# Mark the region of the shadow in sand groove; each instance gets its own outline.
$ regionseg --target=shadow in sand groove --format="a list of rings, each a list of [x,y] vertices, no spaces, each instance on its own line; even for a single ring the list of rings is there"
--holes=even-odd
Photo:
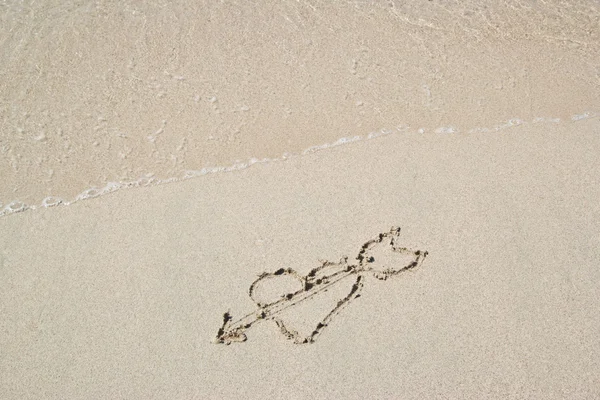
[[[338,313],[353,300],[359,297],[367,275],[371,275],[380,280],[385,280],[420,266],[428,253],[424,251],[410,249],[397,245],[401,228],[393,227],[387,232],[379,234],[377,238],[367,241],[361,248],[353,264],[348,262],[348,257],[344,257],[338,262],[323,261],[319,267],[313,269],[304,277],[291,268],[282,268],[270,273],[263,273],[250,285],[249,296],[259,308],[235,321],[229,311],[223,315],[223,323],[214,342],[228,345],[234,342],[243,342],[247,340],[246,331],[260,321],[269,320],[274,322],[284,336],[297,344],[312,343],[329,324]],[[282,317],[281,313],[311,299],[316,295],[342,283],[347,278],[351,278],[352,284],[346,296],[338,300],[334,306],[309,334],[302,334],[292,328],[291,324]],[[281,294],[278,299],[268,302],[260,298],[256,291],[263,285],[285,279],[290,279],[297,282],[300,289]]]

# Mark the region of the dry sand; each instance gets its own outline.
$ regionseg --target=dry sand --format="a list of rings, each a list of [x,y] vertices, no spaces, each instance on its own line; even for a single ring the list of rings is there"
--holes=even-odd
[[[71,199],[87,188],[150,174],[168,179],[208,165],[226,165],[252,157],[280,158],[241,169],[160,185],[129,189],[65,206],[33,209],[0,217],[0,399],[50,398],[211,399],[225,398],[354,399],[490,398],[591,399],[600,397],[600,160],[598,11],[596,3],[483,6],[421,2],[412,7],[392,2],[331,5],[287,1],[270,5],[212,4],[194,9],[171,3],[142,10],[135,3],[64,6],[8,4],[2,5],[1,101],[1,200],[38,204],[49,194]],[[365,273],[361,295],[334,317],[313,344],[297,345],[286,339],[273,321],[262,321],[246,331],[246,343],[213,344],[226,310],[236,318],[256,310],[247,289],[261,273],[291,267],[303,276],[324,261],[356,256],[362,245],[393,225],[402,227],[399,245],[429,252],[421,266],[382,282]],[[348,290],[337,286],[329,304],[307,301],[295,316],[307,327],[315,326]],[[356,142],[301,154],[303,149],[360,134]],[[207,136],[226,138],[235,127],[243,126],[235,140],[207,141]],[[367,135],[385,128],[391,133],[368,140]],[[185,141],[181,159],[172,148]]]

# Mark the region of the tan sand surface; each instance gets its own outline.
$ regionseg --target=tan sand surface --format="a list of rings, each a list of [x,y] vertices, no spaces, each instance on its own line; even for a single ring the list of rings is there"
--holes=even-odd
[[[22,1],[0,1],[0,399],[583,399],[600,399],[600,14],[597,1],[295,1]],[[395,247],[363,247],[384,232],[395,238],[392,226],[402,228]],[[418,249],[421,263],[396,276],[381,268],[406,265]],[[296,339],[318,332],[313,343],[298,345],[281,333],[281,325]],[[233,166],[236,171],[208,173],[202,168]],[[233,318],[220,335],[225,313]],[[356,260],[362,247],[372,258]]]
[[[1,219],[0,280],[0,397],[4,399],[45,398],[288,398],[292,399],[363,398],[489,398],[588,399],[600,397],[600,289],[600,164],[600,126],[597,118],[559,123],[530,123],[491,133],[465,134],[395,134],[278,162],[157,187],[126,190],[69,206],[15,214]],[[319,265],[318,259],[336,261],[344,255],[354,257],[363,243],[392,225],[402,226],[401,244],[430,252],[420,268],[384,282],[367,276],[361,296],[342,311],[312,345],[295,345],[280,334],[273,322],[265,321],[247,331],[248,341],[227,346],[212,343],[226,310],[237,317],[256,308],[247,295],[248,285],[262,272],[290,266],[302,274]],[[324,310],[307,308],[304,317],[319,321]]]

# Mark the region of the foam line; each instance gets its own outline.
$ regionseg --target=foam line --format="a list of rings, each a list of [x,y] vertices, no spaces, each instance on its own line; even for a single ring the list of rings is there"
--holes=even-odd
[[[291,158],[298,157],[340,146],[362,141],[374,139],[388,135],[412,131],[422,134],[428,133],[422,128],[416,130],[402,124],[392,129],[384,129],[370,133],[365,136],[342,137],[335,142],[312,146],[299,153],[291,153],[287,152],[276,158],[252,158],[246,161],[238,161],[228,166],[222,166],[206,167],[199,170],[186,170],[181,175],[163,179],[156,178],[151,174],[147,174],[139,179],[130,181],[108,182],[104,187],[98,188],[94,187],[84,190],[73,199],[67,200],[54,196],[47,197],[38,205],[30,205],[18,200],[13,201],[0,209],[0,217],[25,211],[58,206],[67,206],[83,200],[99,197],[122,189],[153,186],[182,181],[215,173],[230,172],[246,169],[256,164],[262,164],[287,160]],[[486,128],[482,127],[472,129],[466,132],[470,134],[479,133],[491,133],[529,123],[544,123],[555,124],[561,122],[561,118],[537,117],[528,122],[517,118],[511,119],[501,124]],[[572,116],[569,120],[573,123],[584,120],[598,117],[600,114],[592,111],[586,111]],[[433,130],[433,134],[445,134],[443,135],[462,133],[459,128],[447,125],[439,127]]]

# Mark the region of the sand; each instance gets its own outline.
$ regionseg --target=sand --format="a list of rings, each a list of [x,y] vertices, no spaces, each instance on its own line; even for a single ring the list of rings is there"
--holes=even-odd
[[[280,162],[158,187],[127,190],[67,207],[19,214],[2,219],[2,387],[3,398],[71,398],[94,397],[127,398],[373,398],[597,398],[600,366],[598,263],[600,259],[600,217],[597,152],[600,147],[598,119],[554,125],[532,124],[486,135],[393,135]],[[280,335],[274,323],[267,321],[247,331],[248,341],[227,346],[212,344],[226,310],[237,316],[257,309],[247,296],[248,285],[262,272],[290,266],[304,275],[322,259],[336,261],[343,256],[356,256],[362,243],[393,225],[402,226],[401,243],[430,252],[420,269],[384,282],[368,277],[361,297],[342,311],[313,345],[295,345]]]
[[[27,69],[13,81],[3,79],[3,205],[15,199],[34,205],[51,194],[71,199],[91,186],[119,182],[120,173],[104,173],[107,166],[127,169],[124,180],[138,179],[143,172],[171,178],[207,165],[232,165],[236,159],[268,157],[276,160],[163,184],[117,190],[114,193],[51,208],[30,209],[0,217],[0,398],[600,398],[600,122],[598,109],[597,6],[584,1],[564,10],[565,5],[509,3],[489,10],[435,2],[414,7],[348,3],[340,7],[286,1],[275,6],[211,5],[213,27],[192,22],[199,12],[174,4],[146,11],[148,29],[232,30],[251,15],[246,30],[254,23],[275,34],[283,26],[272,18],[290,18],[305,35],[289,34],[291,47],[301,41],[321,38],[304,60],[313,60],[311,79],[297,75],[285,77],[283,66],[261,65],[255,58],[255,88],[293,87],[304,80],[313,85],[306,91],[252,91],[249,81],[235,73],[239,65],[220,63],[223,81],[211,82],[218,98],[212,105],[233,104],[251,91],[262,107],[250,104],[241,141],[214,148],[199,146],[174,170],[162,169],[152,155],[169,150],[159,137],[205,142],[202,128],[219,126],[178,102],[189,88],[189,97],[197,90],[191,88],[168,87],[164,98],[173,102],[155,104],[153,109],[119,109],[119,124],[129,124],[132,153],[117,165],[110,150],[91,156],[86,150],[68,155],[49,136],[29,147],[27,140],[6,130],[18,120],[19,108],[71,109],[70,102],[93,114],[88,121],[75,111],[66,118],[83,129],[97,119],[83,93],[88,91],[123,105],[143,92],[139,87],[119,91],[102,79],[63,87],[78,91],[72,95],[56,94],[63,102],[49,102],[48,97],[19,98]],[[346,255],[351,265],[365,243],[393,227],[401,227],[397,246],[428,253],[416,267],[383,281],[368,271],[362,273],[360,296],[350,301],[330,319],[312,344],[297,344],[285,337],[271,317],[284,318],[287,327],[308,333],[350,292],[357,273],[281,313],[269,315],[245,331],[246,341],[228,345],[214,343],[226,312],[236,319],[260,310],[247,294],[251,284],[264,273],[292,268],[300,278],[326,261],[337,263]],[[92,35],[94,29],[66,30],[85,16],[99,23],[96,28],[119,41],[142,28],[123,23],[138,11],[133,5],[105,5],[104,9],[73,9],[71,14],[3,6],[3,20],[40,18],[39,26],[59,27],[52,33]],[[157,33],[139,49],[142,80],[165,69],[174,76],[184,73],[160,64],[146,53],[166,49],[167,43],[177,42],[172,59],[204,60],[197,49]],[[432,62],[448,69],[435,85],[429,79],[438,73],[418,66],[422,61],[405,61],[415,68],[403,86],[400,75],[390,74],[394,58],[439,46]],[[364,44],[372,55],[363,86],[327,67]],[[426,103],[427,93],[406,102],[419,105],[409,112],[392,101],[428,84],[437,107]],[[154,154],[135,140],[142,141],[154,119],[167,119],[164,132],[159,133]],[[208,53],[226,44],[275,59],[273,52],[255,50],[256,43],[211,39]],[[342,81],[368,100],[342,107],[336,97]],[[289,127],[276,115],[276,102],[288,101],[301,111]],[[3,71],[14,68],[18,41],[6,40]],[[40,181],[46,167],[64,156],[70,167],[56,167],[49,186]],[[63,131],[74,148],[85,149],[91,137]],[[409,40],[438,34],[441,41],[411,47]],[[35,124],[57,128],[66,120],[43,123],[43,113],[31,111]],[[335,143],[341,137],[361,137],[351,142],[304,152],[312,146]],[[42,58],[39,46],[23,41],[24,54]],[[4,31],[2,38],[33,37],[35,31]],[[99,134],[100,145],[118,149],[110,135]],[[390,56],[388,39],[407,46]],[[524,38],[524,19],[540,18]],[[466,59],[442,44],[446,41],[465,51]],[[534,61],[563,55],[544,68]],[[287,286],[262,287],[261,297]],[[458,61],[469,59],[477,80]],[[160,75],[174,85],[191,80]],[[114,57],[126,59],[130,54],[116,46]],[[92,57],[101,68],[106,65],[97,49]],[[149,23],[168,14],[180,20]],[[498,64],[485,63],[485,46]],[[198,126],[196,135],[176,124]],[[60,77],[40,77],[60,87]],[[199,64],[217,74],[217,64]],[[234,125],[228,112],[222,113],[224,123]],[[240,84],[239,99],[228,89]],[[63,37],[75,47],[85,42]],[[111,78],[112,84],[127,85],[121,78]],[[121,9],[121,21],[108,18]],[[68,63],[66,52],[53,57]],[[505,83],[494,90],[494,77]]]

